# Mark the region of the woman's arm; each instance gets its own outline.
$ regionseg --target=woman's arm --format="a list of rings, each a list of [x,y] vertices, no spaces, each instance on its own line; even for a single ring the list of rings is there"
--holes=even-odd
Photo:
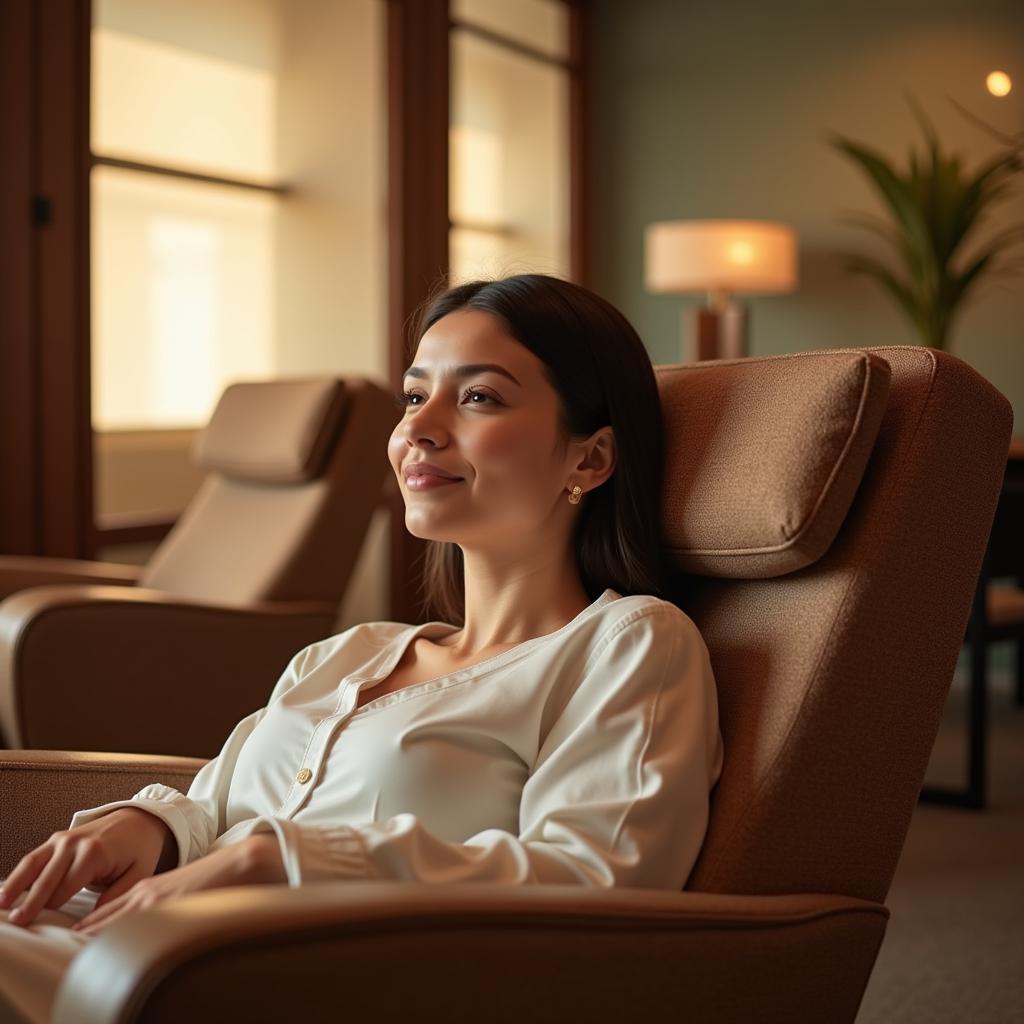
[[[173,835],[176,852],[170,867],[182,866],[204,855],[225,827],[227,797],[238,756],[245,742],[266,714],[269,707],[302,678],[308,654],[311,648],[307,647],[293,657],[276,684],[267,705],[241,721],[232,731],[218,755],[199,771],[185,795],[169,786],[155,784],[145,787],[128,800],[116,801],[75,813],[69,828],[75,830],[118,809],[129,808],[145,812],[159,819]],[[201,714],[203,709],[197,708],[196,713]]]

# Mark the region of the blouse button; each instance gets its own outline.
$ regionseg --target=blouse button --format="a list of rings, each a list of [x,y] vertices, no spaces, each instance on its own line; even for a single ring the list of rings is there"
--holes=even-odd
[[[303,768],[296,774],[296,781],[301,784],[309,782],[312,777],[312,771],[307,768]]]

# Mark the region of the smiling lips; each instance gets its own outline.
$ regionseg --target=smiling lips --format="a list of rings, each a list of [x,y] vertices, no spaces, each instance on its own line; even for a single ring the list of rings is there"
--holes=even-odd
[[[463,478],[458,477],[439,467],[425,462],[416,462],[405,467],[404,472],[407,488],[414,491],[426,490],[449,485],[461,482]]]

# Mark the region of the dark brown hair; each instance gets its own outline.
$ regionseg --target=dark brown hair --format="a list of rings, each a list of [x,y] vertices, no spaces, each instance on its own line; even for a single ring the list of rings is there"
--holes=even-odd
[[[592,601],[608,587],[622,594],[660,594],[662,590],[659,521],[663,457],[662,419],[656,379],[647,351],[633,327],[614,306],[587,289],[567,281],[541,274],[524,274],[493,281],[475,281],[450,288],[428,300],[420,316],[415,341],[444,316],[463,309],[486,311],[501,320],[508,333],[541,360],[560,399],[566,438],[586,437],[605,425],[613,428],[617,462],[610,478],[585,496],[577,523],[576,546],[582,582]],[[424,588],[428,606],[454,625],[464,623],[463,553],[456,543],[430,541],[426,553]]]

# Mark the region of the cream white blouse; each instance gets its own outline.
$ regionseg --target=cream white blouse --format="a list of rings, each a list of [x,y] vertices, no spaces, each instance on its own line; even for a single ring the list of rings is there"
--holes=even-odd
[[[135,797],[75,814],[72,827],[122,806],[140,807],[162,818],[176,837],[181,865],[260,830],[275,832],[290,885],[325,879],[390,879],[428,882],[565,883],[604,886],[683,888],[702,844],[708,820],[709,792],[719,777],[723,757],[715,683],[706,646],[694,622],[674,605],[652,597],[620,595],[609,589],[565,626],[469,667],[387,694],[356,708],[358,693],[387,677],[415,637],[438,639],[458,628],[438,621],[416,626],[387,622],[360,625],[299,651],[281,676],[267,706],[239,722],[217,757],[200,770],[186,795],[161,784],[146,786]]]

